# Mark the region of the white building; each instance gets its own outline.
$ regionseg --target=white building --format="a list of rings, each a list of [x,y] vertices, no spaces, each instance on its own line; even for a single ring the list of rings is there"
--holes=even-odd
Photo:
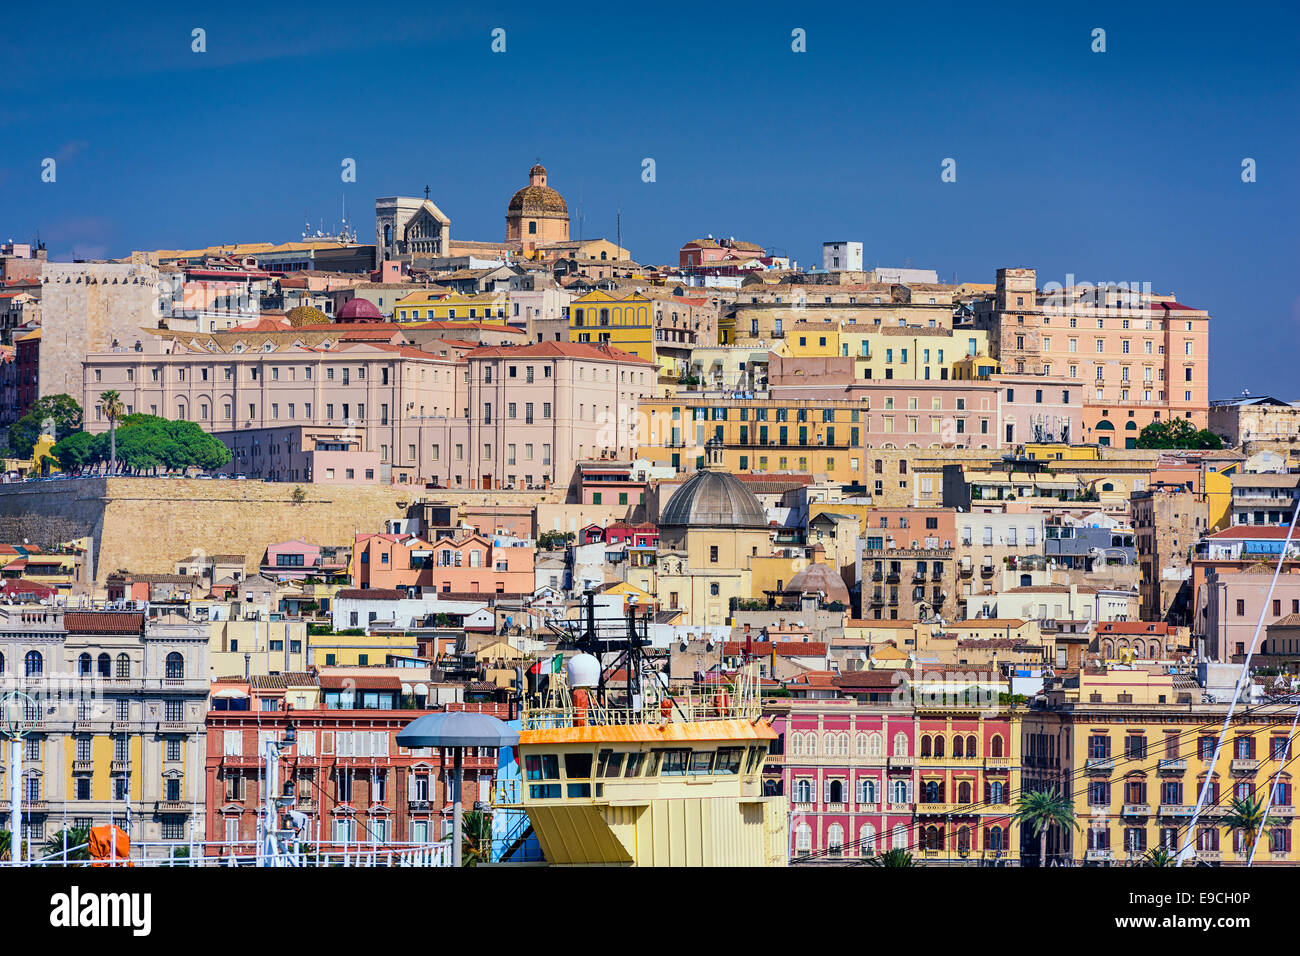
[[[863,243],[852,241],[823,242],[823,268],[827,271],[863,271]]]
[[[495,616],[485,602],[456,601],[416,598],[394,598],[388,591],[374,590],[369,592],[343,590],[334,601],[332,613],[334,631],[361,628],[368,630],[373,626],[404,628],[419,627],[425,619],[439,614],[462,618],[461,626],[465,628],[495,630]]]

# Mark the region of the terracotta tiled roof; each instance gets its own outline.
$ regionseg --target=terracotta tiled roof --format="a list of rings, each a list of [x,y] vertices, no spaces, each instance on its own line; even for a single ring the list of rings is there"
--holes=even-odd
[[[69,633],[80,634],[132,634],[141,632],[144,625],[144,614],[136,612],[87,611],[67,611],[64,615],[64,627]]]
[[[316,685],[318,682],[315,674],[310,672],[286,672],[286,673],[267,675],[251,675],[250,680],[251,686],[256,689],[284,689],[290,686],[301,686]]]

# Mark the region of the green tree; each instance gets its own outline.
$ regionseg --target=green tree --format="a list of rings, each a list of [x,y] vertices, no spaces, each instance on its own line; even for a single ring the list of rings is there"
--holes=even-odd
[[[120,423],[117,454],[125,469],[135,474],[159,471],[184,471],[192,467],[209,471],[228,463],[231,457],[229,450],[224,444],[201,429],[196,423],[185,421],[169,421],[152,415],[132,414],[122,418]]]
[[[902,848],[892,848],[871,858],[867,861],[870,866],[895,868],[900,867],[913,867],[917,866],[911,854]]]
[[[80,473],[100,459],[95,436],[83,431],[78,431],[61,440],[51,449],[51,453],[61,470],[70,473]]]
[[[31,457],[35,444],[41,434],[44,422],[51,418],[55,423],[54,438],[60,440],[80,429],[83,419],[82,409],[76,401],[66,394],[41,397],[32,406],[27,413],[9,428],[9,448],[16,457],[25,459]]]
[[[1072,801],[1053,787],[1049,790],[1035,790],[1024,793],[1019,797],[1016,811],[1011,816],[1011,821],[1029,829],[1039,839],[1039,866],[1043,868],[1046,864],[1047,833],[1054,827],[1064,829],[1068,827],[1077,829],[1079,825],[1076,820]]]
[[[108,390],[100,394],[100,403],[103,413],[109,422],[110,446],[110,473],[115,473],[117,469],[116,440],[117,421],[125,414],[125,405],[118,390]]]
[[[1171,868],[1176,866],[1176,856],[1163,848],[1157,848],[1149,852],[1140,865],[1146,867],[1154,867]]]
[[[1248,851],[1252,848],[1257,838],[1269,821],[1263,800],[1253,797],[1233,799],[1228,814],[1222,820],[1222,824],[1241,833],[1243,846]]]
[[[1196,429],[1189,420],[1182,418],[1175,418],[1167,421],[1152,422],[1142,429],[1136,442],[1137,448],[1150,449],[1185,449],[1208,450],[1223,448],[1222,440],[1207,429]]]
[[[575,539],[573,532],[548,531],[540,534],[537,540],[538,547],[544,550],[549,550],[562,548],[569,542]]]
[[[55,858],[68,861],[82,861],[90,859],[89,847],[90,831],[88,827],[73,826],[58,831],[46,840],[43,850],[43,858]],[[65,845],[69,852],[64,856]]]
[[[0,860],[10,860],[12,838],[9,830],[0,830]]]

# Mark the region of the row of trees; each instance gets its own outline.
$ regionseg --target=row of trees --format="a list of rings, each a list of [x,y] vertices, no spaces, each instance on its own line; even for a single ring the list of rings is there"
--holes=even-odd
[[[58,442],[51,450],[51,456],[62,470],[74,474],[85,473],[102,467],[109,473],[140,474],[189,470],[211,471],[230,463],[230,450],[195,423],[186,421],[171,421],[150,415],[134,414],[123,417],[119,424],[115,421],[109,433],[95,435],[82,431],[75,432]]]
[[[119,392],[112,390],[100,394],[100,406],[109,424],[108,433],[93,435],[82,430],[83,412],[75,400],[65,394],[44,397],[36,401],[29,412],[10,427],[8,439],[10,455],[19,458],[31,458],[38,438],[50,424],[56,443],[46,457],[63,471],[73,474],[85,473],[102,467],[106,473],[140,474],[189,470],[210,471],[228,464],[231,459],[229,449],[194,422],[168,420],[150,415],[126,413],[126,407]]]

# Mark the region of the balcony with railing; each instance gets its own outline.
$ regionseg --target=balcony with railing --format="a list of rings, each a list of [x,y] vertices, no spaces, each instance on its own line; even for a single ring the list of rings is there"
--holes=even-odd
[[[1179,804],[1159,804],[1157,811],[1157,815],[1161,817],[1178,818],[1186,817],[1190,818],[1195,810],[1194,806]]]
[[[1158,771],[1162,773],[1181,773],[1185,771],[1187,766],[1187,762],[1185,758],[1161,758],[1158,762]]]
[[[1122,805],[1121,811],[1121,815],[1125,817],[1144,817],[1150,815],[1150,807],[1146,804],[1129,804],[1127,803]]]
[[[1115,764],[1115,759],[1112,757],[1089,757],[1085,759],[1084,769],[1089,773],[1109,773],[1113,771]]]
[[[1234,758],[1231,762],[1231,771],[1238,773],[1253,773],[1259,768],[1259,760],[1252,758]]]

